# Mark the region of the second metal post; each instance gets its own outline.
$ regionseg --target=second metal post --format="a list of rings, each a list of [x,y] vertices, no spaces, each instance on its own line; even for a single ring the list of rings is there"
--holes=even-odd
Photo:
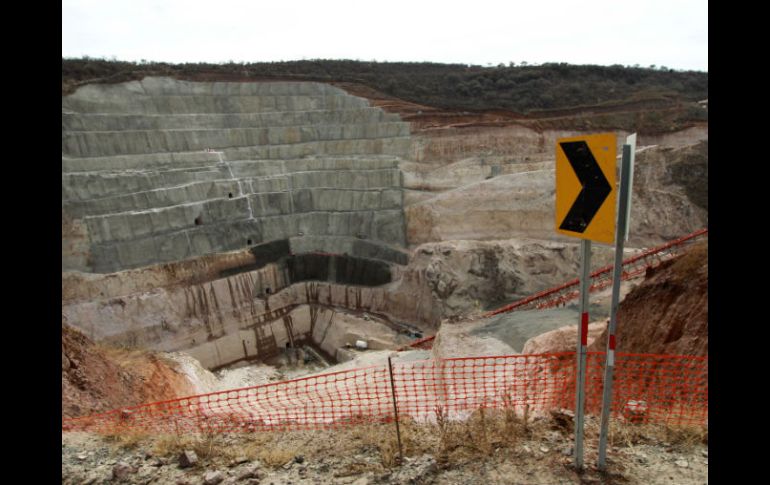
[[[628,209],[630,197],[631,163],[631,152],[633,147],[627,144],[623,148],[620,185],[618,219],[616,238],[615,259],[613,271],[613,283],[607,346],[602,405],[598,459],[598,468],[603,471],[606,467],[606,451],[609,421],[611,409],[613,377],[616,343],[617,316],[618,310],[622,272],[624,244],[628,219]]]

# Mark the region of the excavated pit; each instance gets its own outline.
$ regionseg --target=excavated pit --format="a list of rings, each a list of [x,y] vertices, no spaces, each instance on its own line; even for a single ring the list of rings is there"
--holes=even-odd
[[[352,359],[356,341],[366,342],[368,350],[395,349],[438,320],[426,304],[403,305],[399,311],[388,310],[415,292],[392,290],[407,261],[400,160],[409,150],[409,124],[333,86],[311,82],[197,83],[149,76],[143,80],[111,85],[86,85],[62,99],[63,318],[97,341],[124,347],[186,352],[208,369],[217,370],[252,362],[279,364],[301,350],[328,364]]]
[[[412,138],[409,123],[333,86],[308,82],[189,82],[149,76],[143,80],[111,85],[86,85],[62,99],[62,318],[95,341],[123,347],[187,353],[203,367],[225,375],[268,365],[287,378],[402,347],[415,337],[436,333],[444,318],[460,316],[511,301],[574,278],[577,273],[577,244],[553,237],[552,153],[544,148],[566,133],[536,133],[520,127],[494,131],[505,143],[489,143],[481,134]],[[667,235],[678,236],[707,222],[707,203],[691,204],[689,198],[703,199],[701,181],[687,182],[688,166],[707,174],[707,146],[692,153],[674,148],[639,150],[636,179],[666,190],[642,190],[635,185],[632,230],[652,242],[665,226]],[[475,333],[493,333],[516,322],[507,315]],[[518,351],[530,333],[508,335],[511,352]],[[595,265],[610,263],[610,249],[597,247]],[[233,379],[233,388],[262,381]],[[682,162],[669,169],[669,157]],[[366,350],[355,348],[358,341],[366,342]],[[450,349],[450,356],[469,349]]]

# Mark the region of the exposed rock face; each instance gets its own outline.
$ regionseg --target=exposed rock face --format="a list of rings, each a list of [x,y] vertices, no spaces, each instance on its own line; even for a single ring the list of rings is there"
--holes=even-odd
[[[678,355],[708,355],[708,244],[706,240],[694,246],[679,258],[666,262],[648,273],[644,282],[628,294],[621,304],[618,315],[617,348],[618,352]],[[589,350],[605,351],[606,331],[590,346]]]
[[[496,241],[454,241],[424,244],[416,248],[413,259],[405,270],[406,274],[420,274],[441,306],[443,317],[459,315],[504,304],[577,277],[579,267],[578,244],[516,239]],[[610,262],[612,251],[598,246],[594,252],[592,267],[598,267]]]
[[[521,125],[514,124],[504,127],[478,126],[474,127],[434,128],[427,130],[418,130],[412,138],[411,159],[425,166],[437,165],[448,161],[452,163],[478,156],[477,166],[484,177],[491,174],[491,164],[499,164],[529,162],[553,158],[556,139],[564,137],[577,136],[586,132],[577,130],[537,130]],[[663,135],[638,135],[639,145],[656,145],[675,148],[691,145],[708,138],[708,125],[700,125]],[[623,139],[631,133],[619,130],[619,139]]]
[[[705,210],[708,211],[708,141],[704,141],[698,144],[679,151],[678,156],[671,165],[670,169],[672,178],[675,183],[684,187],[685,192],[692,203]]]
[[[551,239],[553,234],[553,172],[548,170],[499,176],[489,180],[471,184],[446,192],[424,201],[413,204],[406,209],[408,240],[412,244],[434,241],[473,239],[487,240],[520,237]]]
[[[332,309],[342,312],[369,313],[377,317],[406,323],[432,334],[438,326],[441,318],[479,310],[516,299],[577,276],[577,248],[575,244],[529,241],[460,242],[429,244],[420,247],[408,265],[392,264],[392,282],[375,281],[373,286],[364,286],[357,280],[355,267],[333,264],[333,258],[318,265],[304,262],[302,268],[281,264],[288,253],[314,247],[303,247],[308,238],[297,238],[281,249],[277,242],[257,255],[258,246],[246,251],[206,256],[177,263],[169,263],[104,275],[66,273],[63,288],[66,298],[61,313],[96,341],[166,351],[187,351],[200,360],[204,367],[215,368],[240,360],[269,356],[287,343],[316,337],[315,327],[324,328],[329,319],[321,315]],[[400,260],[400,252],[383,253],[374,243],[349,247],[351,253]],[[609,261],[610,252],[597,249],[594,259],[595,267]],[[337,351],[334,346],[325,350],[333,357]],[[377,275],[366,269],[366,273],[370,279]],[[271,260],[258,269],[249,268]]]
[[[547,353],[570,352],[575,351],[577,344],[577,325],[572,325],[559,328],[549,332],[544,333],[528,340],[524,346],[521,354],[536,354]],[[588,329],[588,345],[591,345],[602,333],[607,328],[607,321],[602,321],[589,324]]]
[[[247,249],[201,256],[180,261],[158,264],[107,274],[97,274],[74,271],[67,271],[62,274],[62,300],[66,302],[105,298],[114,298],[134,293],[175,286],[192,285],[262,268],[270,264],[275,265],[272,274],[281,274],[287,282],[282,282],[277,276],[255,288],[255,292],[264,292],[268,285],[273,293],[289,283],[321,277],[323,281],[354,282],[370,286],[378,284],[377,277],[366,277],[369,269],[383,280],[390,281],[390,269],[386,264],[406,264],[409,257],[408,253],[377,242],[345,237],[297,237],[258,245]]]
[[[63,323],[62,328],[62,417],[74,417],[147,402],[168,399],[194,394],[195,390],[185,376],[177,370],[175,364],[150,352],[120,350],[96,345],[83,334]]]
[[[440,359],[470,357],[512,355],[517,354],[516,350],[507,343],[499,336],[492,334],[479,335],[477,330],[486,324],[482,321],[466,321],[453,324],[447,323],[442,325],[436,335],[431,352],[434,358]]]
[[[418,163],[403,162],[407,227],[407,241],[413,245],[427,242],[467,239],[485,240],[521,237],[551,240],[564,238],[556,237],[554,229],[554,181],[553,148],[556,139],[554,135],[539,152],[526,157],[474,156],[452,163],[426,166]],[[630,245],[652,246],[699,229],[708,224],[707,187],[708,157],[707,140],[694,145],[682,146],[639,146],[636,157],[631,216]],[[562,136],[579,134],[564,132]],[[618,137],[619,144],[625,139]]]
[[[630,233],[631,237],[629,243],[635,245],[655,245],[708,226],[708,184],[708,143],[705,141],[693,146],[678,148],[657,147],[641,151],[637,154],[634,173]]]
[[[361,237],[401,246],[405,244],[400,158],[409,152],[409,124],[331,85],[305,82],[199,83],[149,77],[143,80],[111,85],[86,85],[62,99],[62,148],[63,268],[103,273],[246,247],[257,243],[301,235]]]

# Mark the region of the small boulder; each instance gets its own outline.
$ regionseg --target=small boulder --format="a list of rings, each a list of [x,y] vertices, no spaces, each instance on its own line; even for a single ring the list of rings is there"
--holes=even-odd
[[[264,472],[260,470],[258,466],[253,466],[236,477],[238,481],[250,479],[260,479],[264,477]]]
[[[181,468],[185,468],[193,466],[198,463],[198,458],[196,453],[192,450],[186,450],[179,456],[179,464]]]
[[[112,475],[113,479],[118,480],[124,480],[131,474],[136,473],[137,469],[129,464],[123,461],[114,465],[112,471]]]
[[[204,485],[216,485],[223,481],[225,478],[224,474],[220,471],[213,471],[207,472],[204,476]]]
[[[680,460],[676,460],[675,463],[678,467],[687,468],[689,465],[688,461],[684,459],[678,459]]]
[[[238,456],[229,463],[229,467],[234,467],[241,464],[246,463],[250,461],[248,457],[244,456]]]

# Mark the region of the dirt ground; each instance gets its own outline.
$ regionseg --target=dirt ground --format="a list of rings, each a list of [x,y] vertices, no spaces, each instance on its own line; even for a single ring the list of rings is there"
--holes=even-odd
[[[119,349],[95,343],[83,334],[63,323],[61,332],[62,338],[62,417],[74,417],[147,402],[174,398],[180,396],[194,394],[196,390],[192,383],[162,354],[148,351]]]
[[[273,485],[342,484],[356,485],[387,484],[699,484],[708,483],[708,456],[707,433],[703,431],[662,429],[612,422],[607,472],[601,472],[596,469],[598,421],[593,415],[586,418],[585,470],[578,474],[573,467],[571,423],[549,417],[524,421],[520,416],[476,412],[468,422],[439,422],[433,425],[419,425],[405,421],[400,428],[405,458],[400,465],[393,424],[369,425],[337,430],[239,435],[142,437],[136,436],[105,437],[83,433],[67,433],[62,436],[62,484],[128,483],[133,484],[269,484]],[[199,462],[183,469],[179,457],[186,450],[195,451]]]

